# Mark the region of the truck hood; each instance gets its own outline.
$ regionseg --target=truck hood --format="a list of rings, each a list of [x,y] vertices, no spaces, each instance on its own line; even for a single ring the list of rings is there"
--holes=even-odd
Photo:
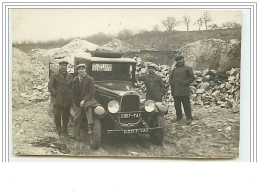
[[[112,81],[108,80],[110,81],[97,81],[95,82],[96,86],[97,87],[99,91],[104,91],[117,96],[122,96],[126,93],[132,91],[134,91],[135,93],[136,90],[133,86],[131,82],[125,81]]]

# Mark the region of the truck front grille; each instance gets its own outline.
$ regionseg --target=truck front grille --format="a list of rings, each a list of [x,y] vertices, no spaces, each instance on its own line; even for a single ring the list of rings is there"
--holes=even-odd
[[[126,95],[122,97],[121,106],[121,113],[131,113],[132,116],[128,118],[126,117],[120,117],[120,122],[123,123],[136,123],[138,122],[140,117],[136,117],[136,115],[133,115],[139,113],[140,105],[140,100],[139,96],[135,95]]]

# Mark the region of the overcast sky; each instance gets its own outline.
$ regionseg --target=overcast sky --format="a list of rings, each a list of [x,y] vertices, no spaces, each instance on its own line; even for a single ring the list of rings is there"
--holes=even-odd
[[[158,25],[160,30],[165,30],[161,23],[162,20],[169,16],[175,17],[176,19],[180,21],[184,15],[189,16],[191,20],[191,25],[189,30],[198,30],[198,26],[192,24],[202,16],[205,10],[197,9],[16,9],[12,11],[12,15],[13,41],[19,41],[26,40],[37,41],[39,40],[44,41],[62,38],[79,37],[83,37],[102,32],[106,34],[112,34],[116,35],[119,31],[126,28],[132,30],[133,32],[137,32],[141,30],[152,30],[154,25]],[[222,23],[227,21],[241,23],[241,18],[242,12],[237,10],[207,10],[213,21],[211,22],[221,26]],[[175,28],[175,30],[187,30],[183,23]],[[201,29],[205,29],[204,25]]]

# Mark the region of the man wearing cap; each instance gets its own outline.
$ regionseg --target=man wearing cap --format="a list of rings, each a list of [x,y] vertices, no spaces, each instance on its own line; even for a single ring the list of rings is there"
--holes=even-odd
[[[155,73],[156,66],[154,63],[150,63],[149,65],[148,63],[148,74],[140,75],[142,76],[137,76],[137,80],[142,81],[144,82],[146,89],[146,100],[152,100],[156,102],[162,102],[162,98],[165,92],[165,86],[163,81],[161,77]]]
[[[174,99],[174,105],[176,112],[177,117],[176,121],[180,121],[183,118],[181,104],[183,104],[184,111],[187,119],[187,123],[190,124],[193,118],[192,118],[190,102],[190,97],[189,99],[190,91],[190,85],[195,79],[192,68],[186,65],[185,64],[183,56],[179,56],[174,60],[176,61],[176,65],[175,66],[170,74],[169,81],[171,88],[172,95]]]
[[[72,92],[73,90],[73,100],[75,113],[74,122],[74,135],[77,140],[80,140],[80,124],[82,119],[83,113],[86,116],[88,124],[88,134],[92,134],[93,128],[93,113],[92,106],[96,104],[97,104],[97,102],[94,98],[95,90],[95,83],[93,78],[89,76],[86,72],[86,65],[84,64],[78,64],[76,68],[78,72],[78,76],[75,77],[73,81]]]
[[[72,105],[72,86],[73,78],[67,71],[67,67],[69,63],[69,62],[63,60],[59,62],[59,70],[51,76],[48,84],[48,88],[50,93],[53,98],[54,102],[53,106],[54,120],[56,127],[56,131],[59,135],[63,132],[65,135],[67,132],[68,123],[69,121],[70,109]],[[62,123],[63,129],[61,126],[61,117],[62,119]]]

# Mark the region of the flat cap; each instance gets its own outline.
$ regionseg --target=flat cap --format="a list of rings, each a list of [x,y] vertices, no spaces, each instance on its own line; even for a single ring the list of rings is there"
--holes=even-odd
[[[78,70],[79,67],[83,67],[86,68],[86,65],[81,63],[82,64],[78,64],[76,67]]]
[[[59,65],[64,64],[69,64],[69,62],[65,60],[62,60],[58,62]]]
[[[182,56],[177,56],[175,59],[176,61],[182,59],[184,59],[184,57]]]

